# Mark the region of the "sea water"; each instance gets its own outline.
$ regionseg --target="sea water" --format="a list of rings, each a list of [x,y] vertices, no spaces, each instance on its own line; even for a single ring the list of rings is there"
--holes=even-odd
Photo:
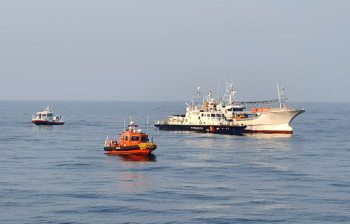
[[[76,102],[66,101],[54,102],[53,109],[61,115],[66,123],[62,126],[37,126],[31,123],[31,116],[44,109],[44,103],[37,101],[0,101],[0,223],[271,223],[350,223],[350,103],[298,103],[307,111],[292,121],[294,135],[276,134],[245,134],[241,136],[169,131],[160,131],[153,126],[155,120],[167,120],[168,115],[185,113],[185,102]],[[147,132],[158,146],[151,157],[132,157],[108,156],[103,149],[105,139],[117,140],[124,129],[124,124],[128,125],[130,115],[143,132]]]

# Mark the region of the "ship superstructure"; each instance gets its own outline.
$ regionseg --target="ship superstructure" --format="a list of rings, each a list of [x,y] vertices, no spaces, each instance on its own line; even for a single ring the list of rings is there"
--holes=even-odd
[[[229,121],[226,118],[223,112],[217,108],[217,104],[213,98],[210,91],[207,96],[203,98],[201,103],[196,103],[193,96],[190,104],[186,102],[186,114],[180,115],[170,115],[168,121],[156,121],[155,126],[162,130],[176,130],[187,131],[204,132],[226,134],[241,134],[246,126],[241,124],[236,124],[235,120]],[[201,100],[200,95],[200,88],[199,86],[197,92],[198,96],[197,101]]]

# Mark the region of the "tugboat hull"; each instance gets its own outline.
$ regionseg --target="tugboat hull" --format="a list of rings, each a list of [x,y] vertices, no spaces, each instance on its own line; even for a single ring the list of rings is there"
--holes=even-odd
[[[32,124],[33,123],[37,125],[62,125],[66,123],[64,122],[52,122],[45,120],[32,120]]]
[[[107,151],[108,154],[130,154],[147,155],[149,154],[156,149],[156,147],[151,149],[142,149],[137,145],[135,146],[117,147],[104,147],[104,150]]]
[[[241,135],[246,127],[247,126],[240,126],[220,125],[180,125],[160,124],[155,124],[155,127],[159,128],[159,130],[169,130],[186,131],[201,132],[205,133],[206,132],[211,133],[224,134],[237,135]]]

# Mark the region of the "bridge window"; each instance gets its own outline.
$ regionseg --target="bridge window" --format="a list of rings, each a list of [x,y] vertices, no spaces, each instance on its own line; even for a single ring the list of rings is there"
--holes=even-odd
[[[215,117],[215,114],[211,114],[211,117]]]
[[[140,140],[140,136],[131,136],[131,141],[139,141]]]
[[[148,137],[146,136],[142,136],[141,138],[141,142],[147,142],[148,141]]]

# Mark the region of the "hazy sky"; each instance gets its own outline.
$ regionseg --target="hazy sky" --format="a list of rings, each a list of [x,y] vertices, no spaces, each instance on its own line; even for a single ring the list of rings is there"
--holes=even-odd
[[[0,100],[181,100],[188,101],[199,85],[204,93],[209,90],[216,94],[219,78],[220,92],[224,93],[224,81],[234,79],[237,98],[245,100],[271,99],[276,97],[276,83],[283,84],[289,97],[294,101],[350,101],[350,1],[329,0],[257,1],[244,0],[214,1],[195,0],[175,1],[132,1],[90,1],[86,0],[32,1],[0,0]]]

